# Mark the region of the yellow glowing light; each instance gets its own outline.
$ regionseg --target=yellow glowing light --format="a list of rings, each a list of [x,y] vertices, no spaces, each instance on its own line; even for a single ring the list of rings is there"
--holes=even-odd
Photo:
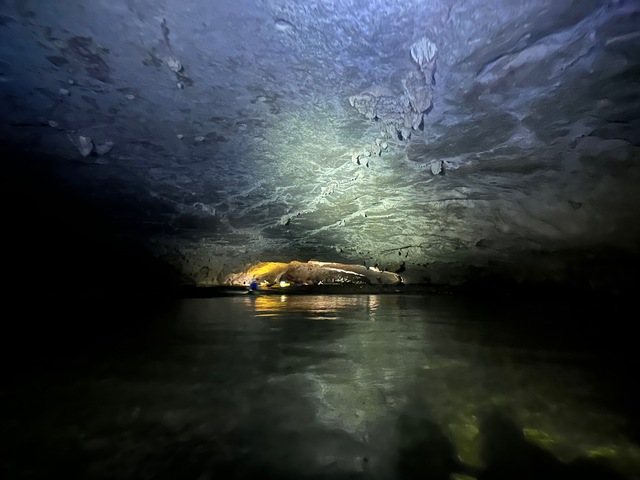
[[[283,280],[281,280],[279,284],[281,288],[282,287],[285,287],[290,286],[290,283]]]
[[[257,316],[261,317],[265,317],[278,316],[283,309],[286,308],[286,296],[284,302],[281,298],[285,296],[278,297],[274,295],[266,295],[264,296],[258,296],[255,300],[254,304]]]
[[[257,278],[271,277],[285,271],[289,267],[289,263],[277,262],[262,262],[250,268],[247,274],[250,276]]]

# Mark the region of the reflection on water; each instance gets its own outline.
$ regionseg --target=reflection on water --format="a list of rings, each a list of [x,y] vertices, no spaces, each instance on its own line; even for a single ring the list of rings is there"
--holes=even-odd
[[[366,305],[367,313],[370,313],[371,306],[367,305],[367,298],[377,298],[373,296],[369,297],[363,296],[318,296],[296,295],[291,296],[283,295],[248,295],[244,297],[246,301],[255,310],[257,317],[276,317],[286,310],[288,318],[296,314],[301,314],[301,319],[308,320],[337,320],[351,311],[362,308]],[[375,309],[375,303],[372,308]]]
[[[552,314],[541,308],[536,314],[523,305],[500,309],[452,298],[390,295],[314,296],[245,295],[240,297],[184,300],[170,329],[129,351],[98,359],[83,371],[34,384],[27,383],[3,396],[0,470],[5,478],[30,478],[61,474],[83,478],[216,478],[224,472],[230,477],[283,478],[464,478],[621,478],[639,478],[640,464],[635,408],[628,384],[636,380],[609,351],[598,348],[597,336],[583,336],[538,317]]]

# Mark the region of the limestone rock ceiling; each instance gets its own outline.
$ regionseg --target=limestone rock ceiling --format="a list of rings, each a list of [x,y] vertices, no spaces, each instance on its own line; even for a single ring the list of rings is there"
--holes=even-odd
[[[514,262],[540,266],[536,254],[609,248],[638,253],[640,233],[640,3],[632,1],[538,0],[527,2],[488,0],[381,1],[201,0],[92,0],[56,2],[0,0],[0,137],[5,144],[47,156],[58,178],[147,240],[147,245],[200,283],[216,282],[238,266],[254,261],[323,260],[375,265],[392,271],[431,268],[444,265],[483,266]]]

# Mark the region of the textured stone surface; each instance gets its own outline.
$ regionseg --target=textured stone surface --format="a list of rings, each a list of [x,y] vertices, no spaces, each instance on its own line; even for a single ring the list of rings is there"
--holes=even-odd
[[[225,279],[225,283],[238,286],[248,286],[254,281],[259,284],[265,283],[269,285],[277,284],[282,281],[296,285],[321,285],[325,284],[332,285],[357,284],[364,285],[396,285],[401,283],[401,277],[396,273],[382,271],[375,267],[367,267],[355,265],[312,261],[303,263],[294,261],[289,263],[279,262],[262,262],[254,265],[246,271],[232,274]]]
[[[147,246],[200,284],[214,283],[258,260],[320,260],[379,266],[418,281],[458,281],[476,268],[500,271],[521,282],[530,279],[568,281],[597,252],[639,253],[640,109],[639,46],[640,5],[630,1],[553,1],[509,2],[493,0],[409,2],[353,1],[101,1],[0,1],[0,139],[13,147],[48,156],[49,166],[67,187],[90,199],[145,241]],[[99,157],[109,143],[118,147]]]

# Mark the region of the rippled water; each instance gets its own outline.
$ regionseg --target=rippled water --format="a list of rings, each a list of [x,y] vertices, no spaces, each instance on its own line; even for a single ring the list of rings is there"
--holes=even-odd
[[[617,343],[606,332],[607,319],[566,304],[562,309],[533,302],[495,305],[490,302],[450,297],[400,295],[280,296],[243,296],[183,300],[164,313],[164,322],[127,342],[110,339],[103,351],[85,354],[45,374],[26,376],[1,392],[0,471],[2,478],[117,478],[145,479],[284,478],[427,478],[441,479],[591,478],[640,478],[640,449],[634,373],[629,366],[628,342]]]

